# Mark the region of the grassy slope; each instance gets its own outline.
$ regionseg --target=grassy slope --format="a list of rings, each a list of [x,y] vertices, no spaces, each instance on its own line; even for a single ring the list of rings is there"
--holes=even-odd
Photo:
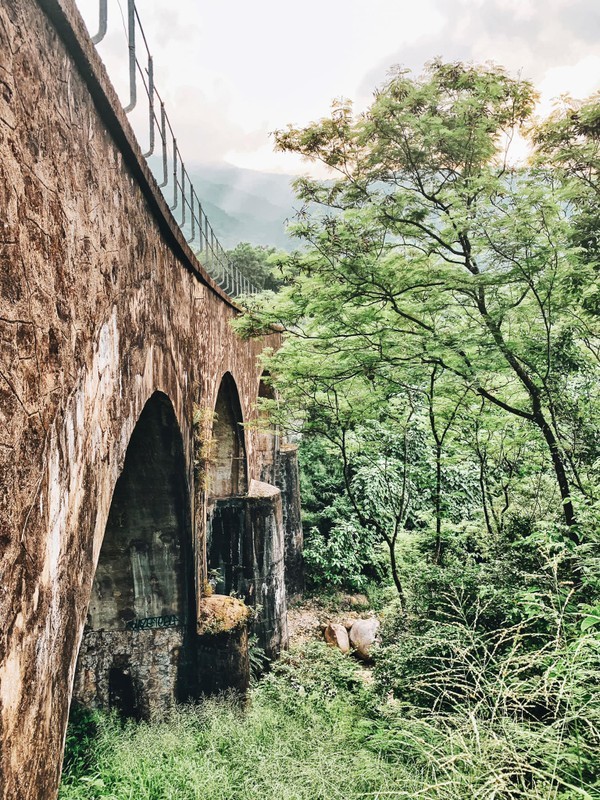
[[[285,662],[277,673],[269,675],[253,690],[248,708],[242,709],[230,699],[210,700],[199,706],[179,709],[167,719],[149,724],[121,726],[116,720],[100,715],[98,735],[92,745],[93,759],[84,770],[76,763],[64,776],[60,800],[103,798],[154,800],[160,798],[218,800],[323,800],[379,796],[403,786],[415,785],[410,774],[403,768],[382,758],[378,748],[368,745],[372,731],[364,692],[352,661],[319,645]]]
[[[599,652],[597,636],[582,637],[575,650],[560,644],[544,667],[511,652],[495,667],[482,647],[464,646],[464,630],[459,630],[460,641],[451,642],[454,635],[446,626],[440,633],[448,644],[455,676],[446,667],[421,675],[413,686],[444,698],[444,683],[450,676],[453,696],[457,692],[456,674],[464,675],[458,703],[443,701],[437,709],[425,709],[406,694],[404,701],[377,694],[372,685],[365,686],[357,662],[320,643],[307,643],[287,656],[254,688],[245,710],[228,698],[207,700],[197,707],[181,707],[166,720],[122,726],[117,720],[100,715],[95,739],[81,748],[72,734],[60,800],[201,800],[335,800],[395,798],[437,800],[593,800],[600,798],[596,758],[599,735],[597,667]],[[527,702],[553,695],[561,708],[543,720],[524,712]],[[392,649],[382,660],[397,665],[399,660]]]

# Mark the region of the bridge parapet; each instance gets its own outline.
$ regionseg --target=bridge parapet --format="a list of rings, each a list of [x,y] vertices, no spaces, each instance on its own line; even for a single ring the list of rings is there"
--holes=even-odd
[[[160,152],[159,186],[190,246],[196,250],[203,265],[218,284],[232,298],[259,291],[241,270],[229,263],[227,255],[203,209],[201,201],[193,184],[179,148],[175,131],[155,82],[154,61],[135,0],[127,0],[127,28],[129,101],[123,109],[127,115],[136,109],[139,101],[138,86],[142,85],[147,105],[147,127],[148,149],[143,154],[144,159],[151,159],[157,147],[156,133]],[[99,18],[98,32],[90,39],[96,46],[105,38],[109,26],[108,0],[98,0]]]
[[[229,263],[227,255],[205,213],[182,157],[175,131],[155,82],[154,61],[135,0],[128,0],[127,22],[129,91],[129,101],[123,110],[128,115],[138,106],[138,85],[142,84],[147,104],[147,130],[149,145],[143,155],[147,160],[154,155],[157,143],[155,135],[158,131],[160,155],[159,186],[168,201],[186,238],[191,247],[197,250],[201,262],[220,287],[234,298],[259,291],[238,268]],[[99,30],[91,39],[96,46],[103,40],[108,28],[108,0],[99,0]],[[140,59],[146,62],[145,68]]]
[[[192,269],[204,276],[228,298],[233,299],[258,292],[258,288],[236,267],[229,263],[227,255],[205,213],[199,196],[186,167],[177,141],[176,132],[155,82],[153,60],[134,0],[128,0],[129,102],[124,107],[93,41],[100,43],[109,21],[107,0],[100,0],[100,30],[92,39],[76,7],[77,0],[40,0],[40,4],[70,51],[95,101],[123,154],[141,184],[148,183],[148,190],[154,197],[151,201],[154,210],[164,218],[160,223],[171,228],[184,248]],[[138,88],[141,84],[149,108],[145,121],[148,134],[148,149],[144,151],[128,115],[139,110]],[[153,170],[152,165],[157,146],[160,152]],[[147,61],[144,67],[137,56]],[[140,57],[140,47],[145,53]]]

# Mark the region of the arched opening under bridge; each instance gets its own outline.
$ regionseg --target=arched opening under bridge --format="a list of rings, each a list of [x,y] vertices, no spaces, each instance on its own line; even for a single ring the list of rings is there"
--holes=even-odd
[[[215,405],[212,435],[212,446],[213,450],[208,479],[209,496],[216,498],[243,495],[247,490],[247,463],[243,419],[237,387],[231,373],[226,373],[221,382]]]
[[[277,426],[271,422],[269,405],[274,406],[277,396],[271,382],[269,373],[265,371],[260,377],[258,389],[256,446],[260,480],[275,485],[277,478],[277,456],[279,449],[279,432]]]
[[[209,580],[218,594],[229,594],[233,592],[244,593],[246,581],[251,579],[251,544],[245,535],[245,505],[241,499],[246,494],[248,487],[245,435],[240,401],[236,384],[230,373],[226,373],[221,382],[215,405],[212,435],[212,453],[208,473],[209,516],[207,550]]]
[[[171,404],[166,395],[156,392],[146,403],[130,439],[122,472],[115,486],[103,542],[93,583],[86,626],[80,651],[74,693],[75,700],[87,705],[114,708],[125,717],[141,718],[194,695],[194,655],[195,597],[189,499],[181,433]]]

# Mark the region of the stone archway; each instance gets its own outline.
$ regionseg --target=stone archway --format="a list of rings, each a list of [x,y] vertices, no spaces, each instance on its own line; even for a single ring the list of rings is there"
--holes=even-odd
[[[212,435],[212,455],[208,478],[209,497],[219,498],[246,494],[248,488],[246,451],[242,412],[237,387],[231,373],[226,373],[222,378],[215,405]]]
[[[212,452],[207,475],[209,522],[207,529],[207,562],[209,578],[216,592],[222,594],[238,593],[247,595],[247,583],[252,577],[249,567],[249,544],[246,534],[244,497],[248,489],[245,440],[241,407],[235,382],[230,373],[226,373],[222,379],[216,399],[211,441]]]
[[[279,430],[276,425],[272,424],[269,419],[269,413],[261,403],[261,401],[269,401],[272,405],[277,399],[277,395],[271,383],[269,373],[265,371],[260,377],[258,386],[257,429],[255,440],[256,458],[258,464],[260,480],[272,484],[276,484],[276,476],[277,460],[280,444]]]
[[[189,499],[181,435],[172,405],[166,395],[156,392],[146,403],[130,439],[122,472],[115,486],[103,542],[94,578],[86,625],[80,650],[74,689],[74,700],[89,706],[115,708],[124,716],[142,718],[194,695],[194,657],[195,599]]]

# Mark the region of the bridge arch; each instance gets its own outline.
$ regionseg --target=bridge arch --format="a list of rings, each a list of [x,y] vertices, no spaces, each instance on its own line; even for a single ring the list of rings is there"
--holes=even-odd
[[[271,380],[271,373],[267,370],[263,370],[259,377],[258,392],[257,391],[258,398],[272,399],[276,399],[276,393]]]
[[[249,545],[244,518],[244,497],[248,490],[248,477],[244,420],[237,385],[231,372],[225,372],[220,381],[215,402],[211,436],[211,450],[207,473],[207,546],[206,551],[208,579],[217,593],[224,594],[243,591],[245,579],[250,577],[250,566],[248,558]]]
[[[257,392],[255,445],[259,479],[264,482],[276,484],[276,467],[277,455],[280,445],[278,428],[269,419],[269,414],[260,401],[277,401],[277,395],[271,381],[270,373],[264,369],[259,378]]]
[[[182,436],[173,406],[168,396],[157,390],[146,402],[129,440],[122,471],[115,485],[92,587],[86,625],[80,650],[74,690],[74,699],[84,704],[115,708],[125,716],[147,717],[154,708],[187,699],[194,694],[194,670],[193,631],[196,618],[190,505]],[[165,687],[169,687],[170,697],[165,697]]]
[[[210,461],[208,475],[208,496],[214,498],[244,495],[248,489],[248,473],[244,422],[238,389],[231,372],[226,372],[221,379],[215,403],[212,433],[212,455]]]

